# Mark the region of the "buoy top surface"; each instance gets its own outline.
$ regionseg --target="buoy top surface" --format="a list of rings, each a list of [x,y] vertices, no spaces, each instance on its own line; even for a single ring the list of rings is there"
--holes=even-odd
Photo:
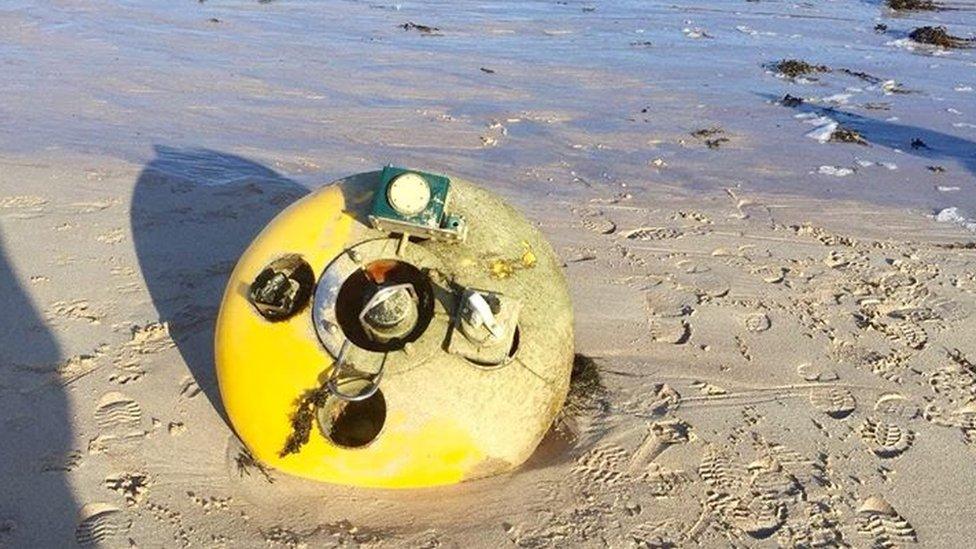
[[[369,209],[381,177],[378,171],[340,180],[296,202],[271,222],[244,253],[231,276],[218,317],[215,340],[217,374],[225,409],[238,435],[258,459],[285,472],[334,483],[381,487],[416,487],[452,483],[511,470],[527,459],[547,430],[566,397],[572,360],[572,315],[567,288],[555,254],[539,232],[514,211],[491,194],[460,179],[451,179],[451,215],[463,216],[469,230],[464,242],[429,240],[410,242],[370,226]],[[275,261],[296,255],[314,275],[315,293],[286,318],[266,318],[249,298],[255,280]],[[392,320],[405,318],[423,327],[419,334],[396,331],[384,342],[387,325],[363,326],[362,307],[373,290],[358,278],[379,262],[393,280],[381,284],[410,284],[412,291],[391,293]],[[501,353],[488,348],[499,343],[480,317],[458,317],[458,304],[465,291],[478,293],[495,331],[512,335]],[[333,317],[321,313],[319,293],[330,283],[334,294]],[[330,386],[352,397],[376,390],[360,401],[337,398]],[[383,375],[373,389],[370,376],[379,370]],[[356,314],[346,319],[345,299]],[[289,296],[304,296],[301,283]],[[367,287],[360,296],[357,283]],[[337,360],[347,339],[345,355]]]

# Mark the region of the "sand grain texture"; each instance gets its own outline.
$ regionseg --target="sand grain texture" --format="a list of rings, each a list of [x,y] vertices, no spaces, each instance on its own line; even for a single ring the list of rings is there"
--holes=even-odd
[[[149,3],[128,10],[102,2],[10,0],[0,7],[0,93],[0,245],[0,546],[360,547],[963,547],[976,537],[972,475],[976,441],[976,176],[971,48],[924,47],[907,39],[912,26],[950,26],[953,33],[971,37],[976,13],[961,4],[897,17],[879,2],[606,2],[583,7],[572,3],[375,3],[261,2]],[[363,490],[305,482],[263,467],[238,441],[225,422],[213,370],[213,323],[228,274],[251,239],[283,208],[324,183],[390,162],[462,176],[495,190],[539,226],[563,258],[575,305],[578,351],[567,409],[530,460],[513,475],[413,492]],[[769,68],[785,58],[831,69],[789,76]],[[842,126],[869,144],[807,138]]]

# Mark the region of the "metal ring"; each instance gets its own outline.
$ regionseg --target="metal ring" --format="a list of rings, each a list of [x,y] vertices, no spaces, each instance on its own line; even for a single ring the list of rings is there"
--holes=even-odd
[[[342,400],[351,402],[362,401],[371,397],[378,391],[385,367],[385,359],[381,362],[379,371],[371,378],[369,389],[356,395],[347,395],[340,390],[338,384],[339,374],[344,363],[346,351],[351,344],[347,338],[341,348],[339,354],[331,371],[325,385],[328,391],[336,397]],[[367,379],[365,378],[356,378],[359,379]]]

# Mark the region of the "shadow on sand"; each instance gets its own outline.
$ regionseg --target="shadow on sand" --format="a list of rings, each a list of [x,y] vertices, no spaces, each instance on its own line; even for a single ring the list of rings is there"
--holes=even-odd
[[[21,285],[13,264],[0,245],[0,437],[0,547],[62,547],[71,544],[78,507],[74,499],[67,474],[81,460],[81,453],[72,449],[72,423],[65,386],[60,383],[56,372],[62,360],[58,343],[34,305],[28,293]]]
[[[306,188],[262,165],[235,155],[204,149],[187,149],[156,146],[156,157],[144,167],[136,183],[131,208],[132,234],[141,271],[161,321],[169,324],[170,334],[196,382],[222,417],[227,420],[219,397],[213,359],[214,324],[227,280],[239,257],[258,232],[281,210],[309,192]]]

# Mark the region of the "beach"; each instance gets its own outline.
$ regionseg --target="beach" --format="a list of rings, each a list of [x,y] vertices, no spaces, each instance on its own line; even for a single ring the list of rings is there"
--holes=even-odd
[[[909,37],[915,28],[943,26],[960,38],[976,34],[976,10],[961,2],[937,11],[894,11],[872,1],[528,2],[181,1],[162,4],[140,1],[7,1],[0,10],[0,264],[0,547],[345,547],[957,547],[971,545],[976,415],[976,48],[925,45]],[[552,242],[570,287],[576,322],[574,377],[566,407],[532,458],[513,473],[440,488],[400,491],[343,487],[304,480],[264,467],[243,447],[226,420],[214,374],[213,326],[229,274],[252,238],[285,207],[333,180],[389,164],[463,177],[492,191],[523,213]]]

